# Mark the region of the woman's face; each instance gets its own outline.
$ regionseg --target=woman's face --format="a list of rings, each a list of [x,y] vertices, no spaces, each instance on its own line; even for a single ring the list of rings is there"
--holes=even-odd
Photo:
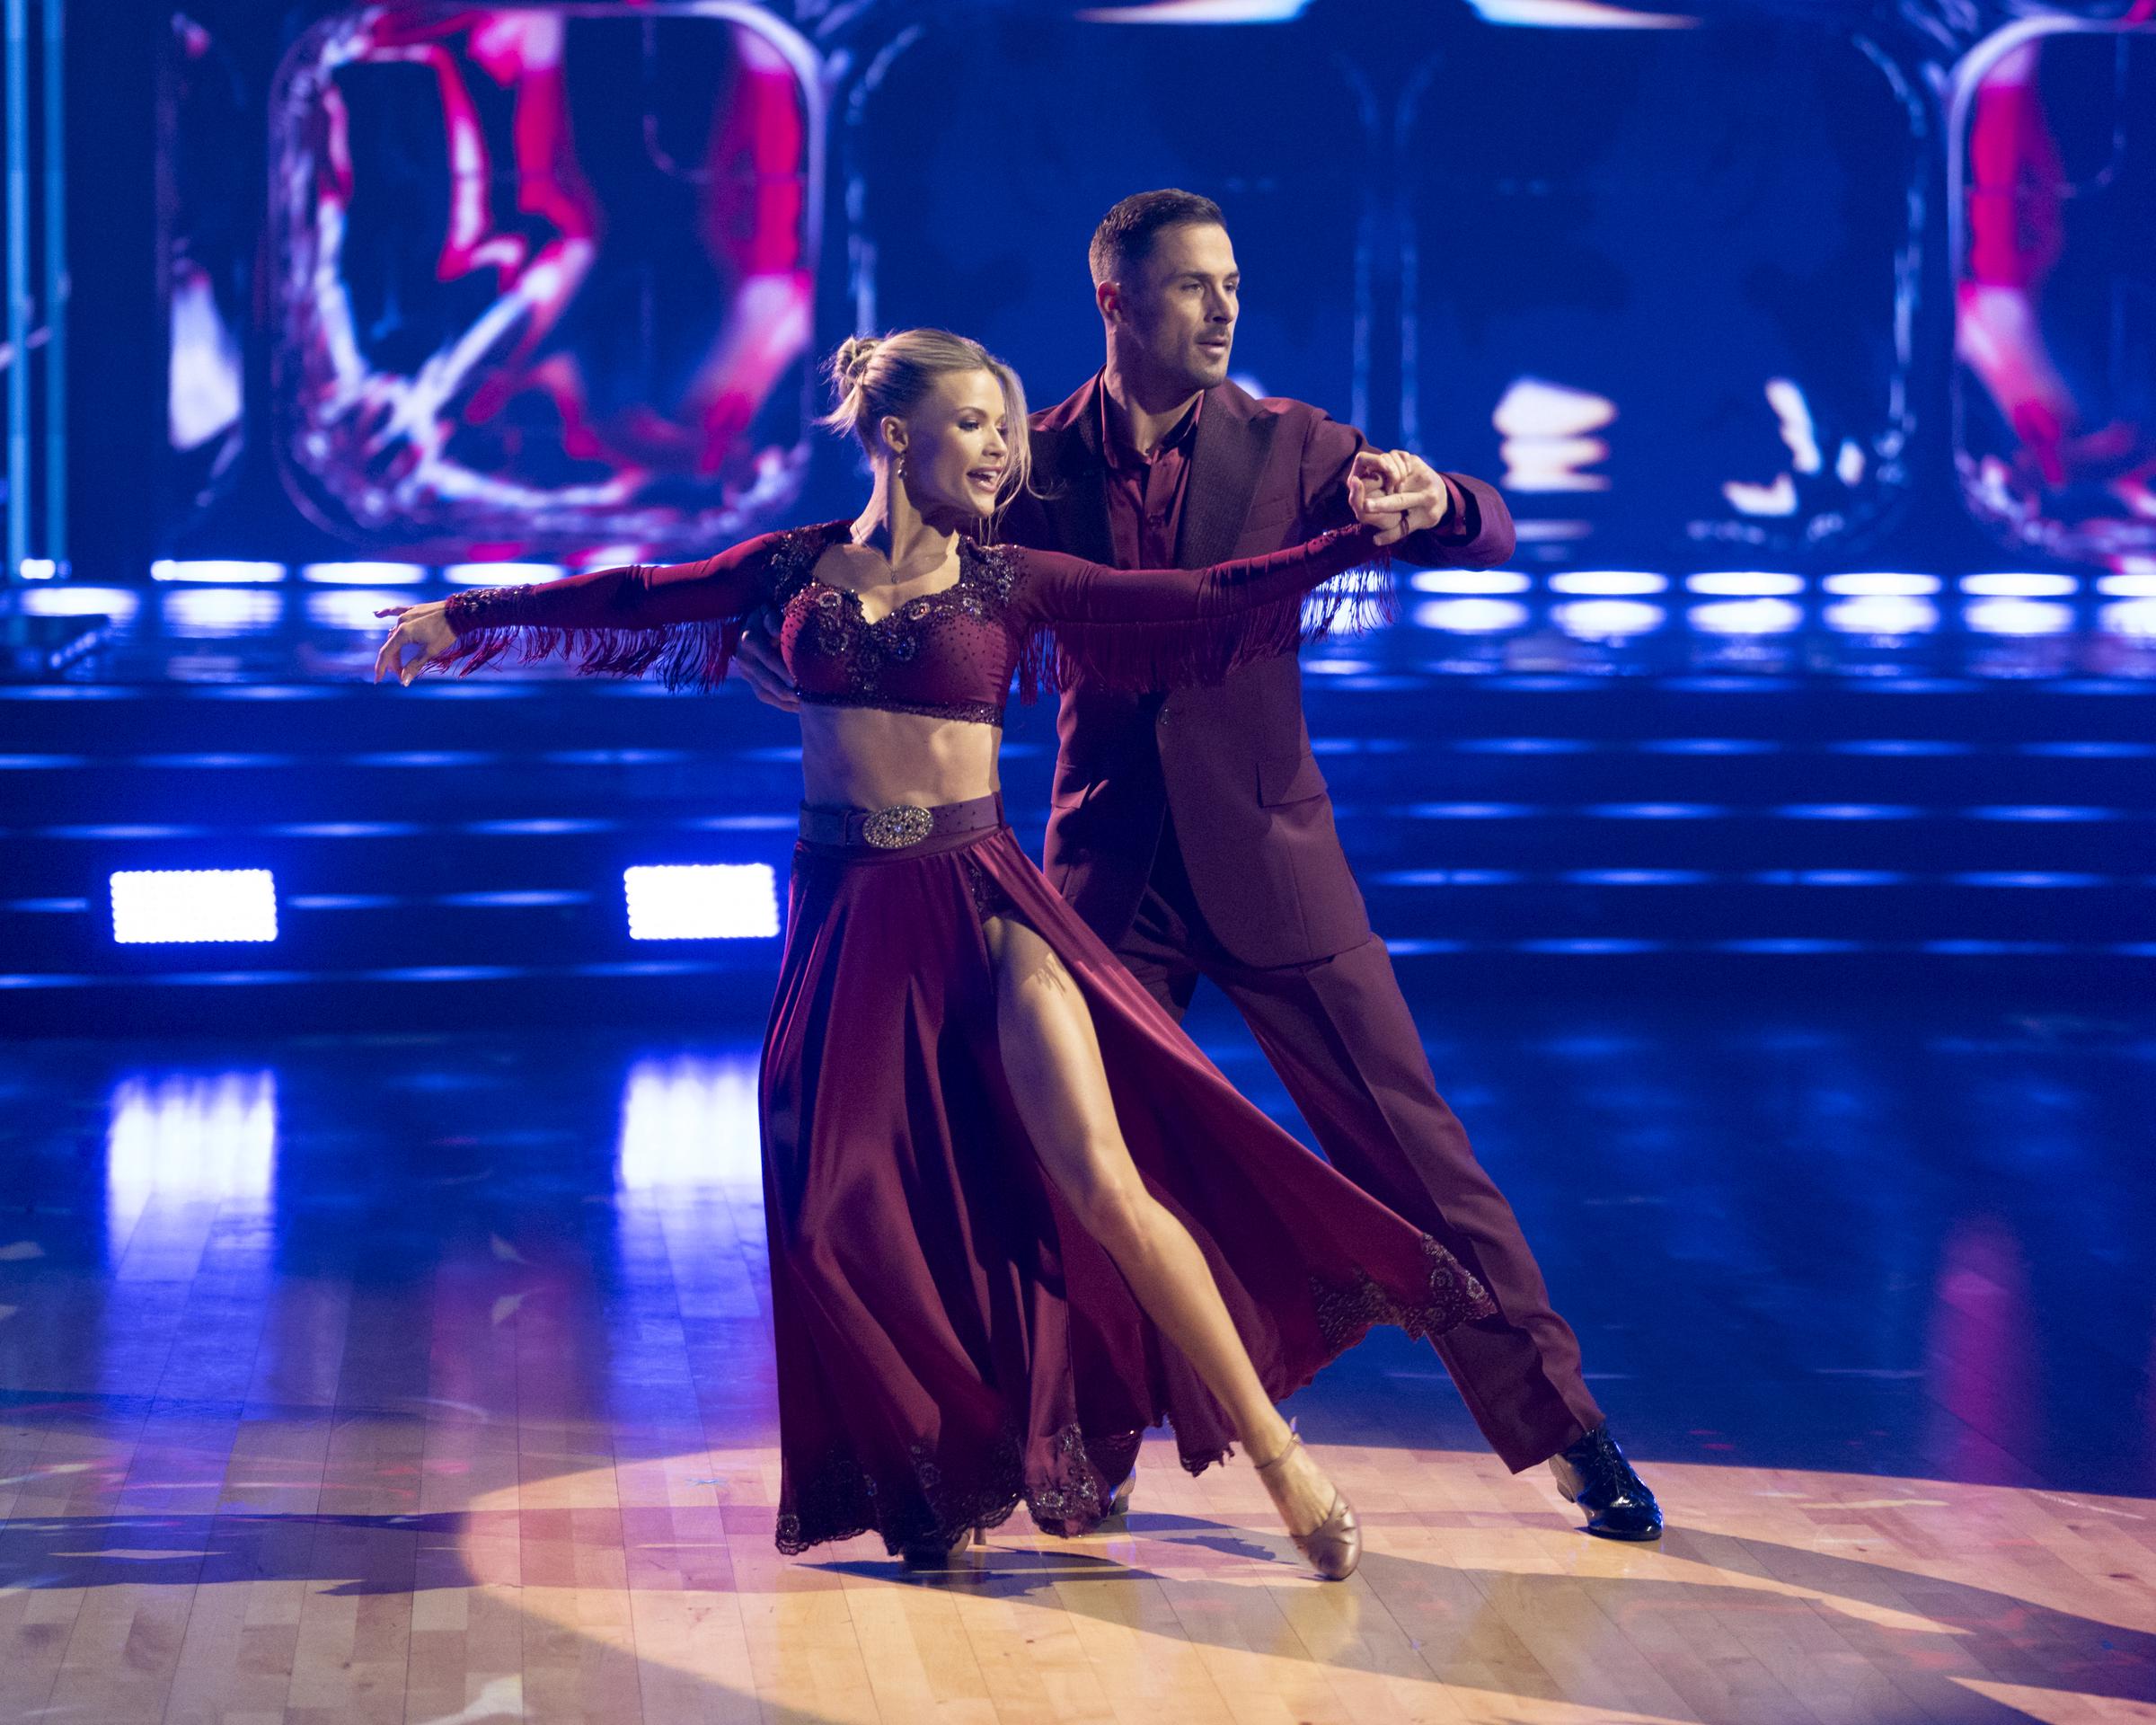
[[[914,505],[925,518],[985,517],[995,510],[1010,464],[1008,411],[1002,385],[991,371],[944,373],[904,422],[905,482]]]

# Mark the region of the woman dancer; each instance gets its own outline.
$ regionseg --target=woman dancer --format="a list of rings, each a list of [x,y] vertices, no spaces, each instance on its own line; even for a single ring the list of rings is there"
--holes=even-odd
[[[481,590],[396,610],[375,675],[559,655],[585,673],[659,674],[670,686],[716,685],[751,614],[768,605],[801,703],[805,792],[780,981],[764,1048],[760,1104],[783,1472],[776,1543],[788,1553],[871,1529],[911,1562],[933,1562],[1024,1502],[1044,1532],[1082,1535],[1106,1518],[1146,1427],[1166,1419],[1193,1473],[1245,1446],[1298,1549],[1329,1579],[1349,1574],[1361,1551],[1356,1517],[1273,1405],[1379,1321],[1429,1335],[1495,1310],[1481,1285],[1435,1241],[1355,1187],[1243,1100],[1048,886],[1004,824],[997,781],[1001,716],[1015,671],[1024,697],[1067,676],[1145,687],[1211,677],[1300,638],[1308,590],[1373,558],[1364,529],[1336,531],[1294,550],[1200,571],[1124,571],[984,542],[999,506],[1028,481],[1025,403],[1016,376],[975,342],[933,329],[845,342],[832,367],[843,400],[827,422],[860,437],[875,482],[858,518],[770,535],[693,564],[614,567],[540,587]]]

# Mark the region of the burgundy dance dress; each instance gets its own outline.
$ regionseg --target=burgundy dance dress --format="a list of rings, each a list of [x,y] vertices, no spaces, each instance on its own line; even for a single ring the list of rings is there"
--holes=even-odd
[[[764,1048],[759,1100],[783,1470],[776,1542],[788,1553],[873,1529],[894,1552],[1003,1520],[1021,1499],[1044,1532],[1077,1536],[1099,1524],[1148,1426],[1169,1420],[1185,1468],[1196,1473],[1231,1453],[1228,1418],[1181,1355],[1155,1331],[1103,1249],[1080,1226],[1031,1152],[998,1054],[994,974],[981,924],[993,915],[1023,919],[1059,954],[1089,1005],[1123,1137],[1147,1187],[1195,1235],[1269,1396],[1283,1398],[1380,1322],[1430,1336],[1495,1310],[1483,1287],[1436,1241],[1346,1180],[1241,1097],[1047,883],[994,809],[985,826],[941,829],[961,804],[843,817],[805,809],[805,838],[795,852],[781,977]],[[854,593],[815,579],[819,556],[850,532],[844,521],[766,535],[697,563],[608,569],[548,585],[460,593],[447,606],[458,641],[443,663],[561,656],[586,673],[658,674],[672,686],[720,681],[749,615],[769,605],[800,699],[999,725],[1014,672],[1025,694],[1078,675],[1142,688],[1217,677],[1249,657],[1283,650],[1312,626],[1304,595],[1374,556],[1365,534],[1339,531],[1287,552],[1197,571],[1121,571],[1054,553],[961,543],[958,581],[870,622]]]

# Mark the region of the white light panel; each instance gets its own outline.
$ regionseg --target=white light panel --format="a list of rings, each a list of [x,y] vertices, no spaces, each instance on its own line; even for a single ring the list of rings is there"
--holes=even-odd
[[[1909,597],[1928,596],[1938,592],[1942,585],[1939,576],[1914,572],[1874,571],[1832,574],[1825,577],[1821,586],[1829,593],[1857,597]]]
[[[2072,574],[2049,572],[1985,572],[1963,575],[1957,584],[1963,592],[1973,597],[1997,597],[2063,598],[2077,593],[2081,581]]]
[[[1415,591],[1447,595],[1509,595],[1528,591],[1533,579],[1525,572],[1500,570],[1439,569],[1413,571],[1409,583]]]
[[[1657,594],[1667,589],[1668,577],[1653,571],[1575,571],[1551,574],[1547,582],[1551,592],[1575,596],[1622,597]]]
[[[780,933],[774,875],[768,864],[747,864],[636,866],[624,870],[624,886],[631,937],[639,940],[768,938]]]
[[[1606,640],[1648,632],[1661,627],[1667,615],[1662,605],[1634,599],[1598,598],[1569,601],[1551,607],[1551,619],[1563,633],[1583,640]]]
[[[274,583],[285,579],[286,567],[281,562],[239,560],[157,560],[151,564],[152,579],[161,582],[211,583],[223,585]]]
[[[1722,571],[1700,572],[1686,576],[1684,585],[1692,593],[1716,597],[1785,597],[1803,592],[1806,579],[1799,573],[1779,571]]]
[[[1969,630],[1981,633],[2021,636],[2032,636],[2069,632],[2074,627],[2075,613],[2071,606],[2057,601],[2015,597],[1989,597],[1972,600],[1963,607],[1963,622]]]
[[[227,942],[272,942],[278,937],[273,874],[267,869],[118,871],[110,876],[114,939],[120,943]]]
[[[1420,627],[1449,632],[1470,633],[1497,632],[1524,626],[1530,618],[1526,606],[1513,599],[1488,597],[1463,597],[1425,601],[1413,608],[1413,622]]]
[[[1803,608],[1785,597],[1758,597],[1719,599],[1692,606],[1687,618],[1693,628],[1710,633],[1736,636],[1754,636],[1789,632],[1798,629],[1804,621]]]

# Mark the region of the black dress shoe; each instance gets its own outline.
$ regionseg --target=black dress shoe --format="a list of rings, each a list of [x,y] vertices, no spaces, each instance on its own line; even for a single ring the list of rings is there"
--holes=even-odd
[[[1563,1496],[1587,1514],[1586,1532],[1608,1539],[1639,1542],[1659,1539],[1663,1530],[1663,1517],[1654,1495],[1624,1457],[1604,1423],[1551,1459],[1548,1464]]]

